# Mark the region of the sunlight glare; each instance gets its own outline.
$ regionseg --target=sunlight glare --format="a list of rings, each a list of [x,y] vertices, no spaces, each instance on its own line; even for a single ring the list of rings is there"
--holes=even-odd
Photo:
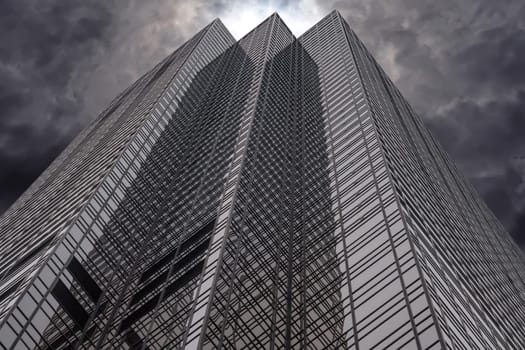
[[[230,7],[219,15],[219,17],[235,38],[239,39],[246,34],[273,13],[278,11],[278,13],[295,36],[299,36],[318,21],[323,15],[317,5],[311,0],[303,0],[293,3],[285,4],[281,1],[237,1]]]

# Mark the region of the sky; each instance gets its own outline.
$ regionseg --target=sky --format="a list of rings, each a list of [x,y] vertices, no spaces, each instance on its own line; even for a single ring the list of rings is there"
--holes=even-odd
[[[525,248],[525,3],[521,0],[344,0],[259,1],[193,0],[3,0],[0,4],[0,213],[6,210],[72,139],[84,127],[124,88],[212,20],[218,16],[238,39],[276,10],[295,34],[299,35],[333,9],[338,9],[469,179],[521,247]]]

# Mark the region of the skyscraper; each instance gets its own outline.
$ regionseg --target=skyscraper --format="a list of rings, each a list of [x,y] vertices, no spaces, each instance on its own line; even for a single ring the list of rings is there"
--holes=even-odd
[[[525,345],[525,260],[522,253],[345,21],[335,10],[297,39],[275,13],[236,43],[220,21],[215,20],[123,92],[82,132],[3,216],[0,222],[0,344],[3,349],[248,349],[447,349],[523,349]]]

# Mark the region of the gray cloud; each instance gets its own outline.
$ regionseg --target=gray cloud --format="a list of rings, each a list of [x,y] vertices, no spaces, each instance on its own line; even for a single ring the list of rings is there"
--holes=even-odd
[[[82,1],[57,2],[44,0],[33,3],[26,1],[7,1],[0,4],[0,32],[2,36],[0,43],[0,165],[0,208],[3,209],[14,200],[58,153],[85,122],[79,118],[82,108],[80,94],[69,86],[78,64],[85,62],[85,57],[98,48],[106,46],[105,33],[112,16],[102,1],[86,4]]]
[[[370,0],[320,1],[304,0],[298,3],[274,0],[270,5],[288,9],[291,13],[324,14],[337,7],[415,108],[423,117],[441,142],[476,186],[493,210],[520,243],[525,246],[525,195],[523,181],[525,146],[525,115],[525,6],[520,0],[506,0],[505,5],[489,0],[474,1]],[[0,165],[0,212],[4,210],[38,175],[79,130],[89,122],[117,93],[215,17],[234,14],[240,3],[231,1],[113,0],[6,0],[0,6]]]

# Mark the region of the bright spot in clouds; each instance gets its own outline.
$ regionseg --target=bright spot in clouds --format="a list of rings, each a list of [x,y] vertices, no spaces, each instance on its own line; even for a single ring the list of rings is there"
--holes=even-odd
[[[272,14],[272,13],[277,12],[296,37],[299,36],[316,23],[327,14],[320,10],[317,4],[311,0],[304,0],[287,3],[283,3],[283,1],[262,1],[246,0],[244,1],[236,1],[229,6],[228,9],[218,15],[218,16],[236,39],[239,39]]]

